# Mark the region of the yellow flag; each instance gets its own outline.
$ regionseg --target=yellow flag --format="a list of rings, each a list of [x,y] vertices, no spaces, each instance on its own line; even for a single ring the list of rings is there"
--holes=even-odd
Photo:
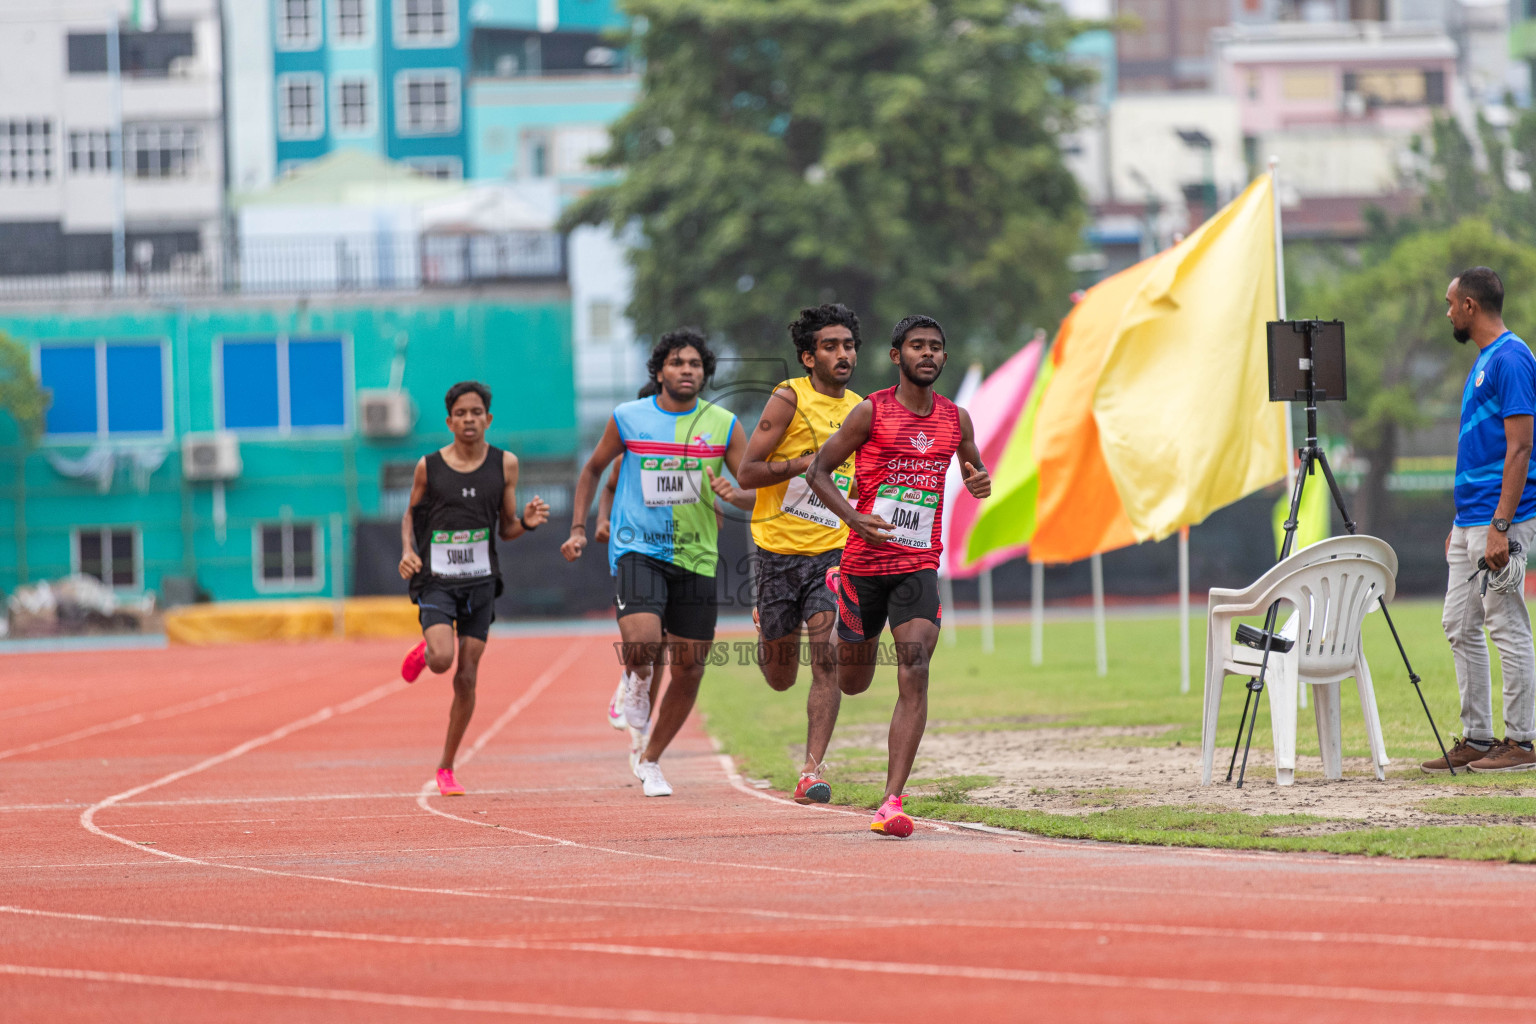
[[[1266,322],[1276,317],[1273,185],[1264,174],[1238,198],[1173,249],[1162,254],[1126,306],[1094,392],[1093,411],[1105,460],[1137,540],[1161,539],[1285,475],[1288,456],[1284,428],[1285,406],[1267,402]]]

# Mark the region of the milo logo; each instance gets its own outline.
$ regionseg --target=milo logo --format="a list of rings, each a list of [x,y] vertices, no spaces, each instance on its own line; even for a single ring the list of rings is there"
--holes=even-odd
[[[468,543],[471,539],[471,532],[467,530],[454,531],[450,536],[449,542],[457,544]]]
[[[683,467],[683,459],[676,457],[669,457],[661,460],[660,468],[664,470],[675,470]]]
[[[938,495],[934,493],[929,493],[925,492],[924,494],[922,503],[926,506],[931,507],[936,507],[938,500]]]

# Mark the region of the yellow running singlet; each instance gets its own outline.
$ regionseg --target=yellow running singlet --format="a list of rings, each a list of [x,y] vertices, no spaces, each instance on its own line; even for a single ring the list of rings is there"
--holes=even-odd
[[[751,531],[757,547],[779,554],[817,554],[844,546],[848,527],[825,507],[809,488],[803,474],[782,483],[757,489]],[[846,389],[842,398],[833,399],[815,390],[808,375],[783,382],[777,387],[793,389],[798,407],[778,444],[769,457],[769,462],[792,459],[815,453],[842,424],[847,414],[863,399],[861,395]],[[837,485],[847,497],[852,492],[855,462],[852,455],[832,474]]]

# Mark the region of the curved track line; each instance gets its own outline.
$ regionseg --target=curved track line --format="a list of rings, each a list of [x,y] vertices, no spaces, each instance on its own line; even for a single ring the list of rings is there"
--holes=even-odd
[[[152,781],[108,797],[86,808],[80,815],[79,822],[87,831],[138,850],[168,859],[197,862],[195,858],[188,858],[140,845],[136,841],[116,835],[101,828],[94,823],[94,817],[101,810],[146,792],[199,773],[329,719],[355,711],[408,686],[403,680],[398,679],[377,687],[347,701],[325,707],[307,716],[240,744],[220,754],[207,758],[188,768],[173,772]]]
[[[210,707],[243,697],[314,678],[313,676],[290,676],[279,681],[270,681],[229,688],[207,696],[151,712],[142,712],[112,721],[87,727],[56,737],[1,751],[0,760],[57,746],[67,743],[148,722],[163,720]]]
[[[1337,945],[1341,944],[1372,945],[1396,948],[1446,949],[1448,942],[1458,949],[1478,952],[1536,954],[1536,942],[1514,940],[1454,939],[1390,933],[1345,933],[1104,922],[1032,920],[989,923],[975,921],[957,922],[928,918],[906,920],[882,918],[896,926],[956,927],[961,926],[1028,931],[1055,931],[1169,938],[1209,938],[1247,941]],[[464,938],[230,924],[222,922],[192,922],[44,910],[0,904],[0,913],[29,917],[117,925],[391,944],[499,949],[555,950],[588,950],[592,941],[513,938]],[[724,957],[752,954],[721,953]],[[688,955],[697,951],[674,950]],[[673,947],[625,947],[669,949]]]
[[[1081,972],[942,965],[772,954],[746,954],[595,943],[558,943],[546,949],[648,957],[663,956],[691,961],[834,970],[881,975],[938,977],[1025,984],[1320,1001],[1518,1011],[1536,1011],[1536,999],[1480,994],[1283,983],[1243,982]],[[29,974],[85,980],[154,984],[179,983],[172,987],[212,988],[218,991],[317,998],[339,998],[331,993],[345,993],[347,997],[366,996],[385,1005],[431,1006],[446,1009],[501,1008],[485,1012],[551,1015],[598,1019],[688,1021],[784,1021],[776,1018],[666,1013],[662,1011],[605,1011],[594,1008],[560,1007],[561,1014],[535,1004],[448,1000],[402,995],[179,978],[0,964],[0,973]]]
[[[281,985],[0,963],[0,974],[238,994],[410,1008],[580,1020],[620,1021],[638,1024],[828,1024],[824,1022],[774,1017],[725,1015],[450,998],[429,997],[358,990]]]
[[[725,907],[647,903],[638,901],[591,900],[399,885],[217,862],[145,846],[102,829],[93,822],[96,812],[233,759],[299,731],[367,705],[408,685],[397,679],[343,703],[327,707],[192,766],[109,797],[83,810],[79,823],[90,832],[165,861],[309,881],[391,891],[549,905],[744,916],[775,920],[791,920],[883,926],[891,923],[888,919],[769,910],[739,906]],[[1309,902],[1380,902],[1371,898],[1326,894],[1317,895],[1284,893],[1255,894],[1201,891],[1197,895],[1224,896],[1246,900],[1258,897]],[[1047,883],[1048,887],[1138,895],[1171,895],[1169,889],[1084,885],[1059,886]],[[1466,907],[1466,901],[1409,901],[1439,906]],[[777,798],[745,789],[753,795],[777,802]]]

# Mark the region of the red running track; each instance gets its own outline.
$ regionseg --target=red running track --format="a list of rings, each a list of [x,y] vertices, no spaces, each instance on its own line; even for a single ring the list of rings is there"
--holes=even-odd
[[[627,770],[625,743],[601,713],[615,679],[610,645],[597,638],[494,639],[483,663],[480,705],[460,775],[471,795],[443,800],[428,786],[449,698],[441,676],[405,688],[395,676],[402,645],[380,642],[3,657],[0,668],[0,1019],[7,1021],[283,1021],[606,1020],[646,1022],[1127,1020],[1444,1021],[1465,1013],[1536,1010],[1536,939],[1525,938],[1535,874],[1523,867],[1170,850],[1059,842],[923,824],[905,843],[869,834],[865,814],[799,806],[740,784],[699,727],[687,728],[664,763],[676,796],[646,800]]]

